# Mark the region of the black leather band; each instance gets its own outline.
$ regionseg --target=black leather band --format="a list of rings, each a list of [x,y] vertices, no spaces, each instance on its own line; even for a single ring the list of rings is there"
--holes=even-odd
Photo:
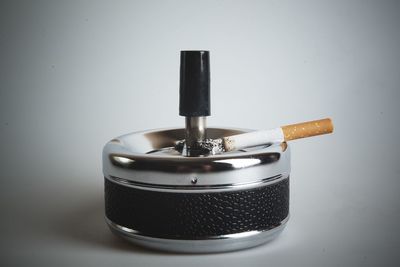
[[[176,193],[142,190],[120,185],[105,178],[105,205],[107,218],[119,225],[136,230],[143,234],[154,237],[188,239],[194,239],[258,230],[268,230],[278,226],[289,214],[289,178],[276,183],[251,189],[234,191],[226,191],[210,193]]]

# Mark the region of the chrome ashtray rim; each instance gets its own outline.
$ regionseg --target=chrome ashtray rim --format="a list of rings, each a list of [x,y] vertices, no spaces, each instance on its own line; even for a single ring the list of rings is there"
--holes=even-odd
[[[129,228],[118,225],[105,216],[105,221],[112,232],[118,236],[136,245],[161,251],[180,253],[216,253],[227,252],[251,248],[265,244],[273,240],[279,236],[286,226],[290,216],[289,214],[285,219],[281,221],[279,225],[267,230],[242,232],[219,236],[214,236],[191,239],[183,239],[177,238],[175,239],[151,236],[139,232]]]
[[[132,133],[115,138],[106,144],[103,150],[103,175],[108,179],[138,186],[151,190],[160,189],[170,186],[182,189],[209,189],[213,187],[220,187],[227,184],[250,184],[260,180],[268,180],[280,175],[284,178],[290,174],[290,149],[286,143],[274,143],[267,146],[261,146],[250,151],[240,151],[202,157],[192,157],[146,154],[147,152],[165,147],[170,147],[184,136],[184,128],[165,128]],[[207,128],[211,138],[217,138],[220,133],[228,134],[250,131],[236,128],[222,128]]]

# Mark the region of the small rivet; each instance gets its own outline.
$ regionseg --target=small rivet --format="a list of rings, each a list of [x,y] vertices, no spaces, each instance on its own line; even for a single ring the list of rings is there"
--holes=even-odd
[[[193,184],[196,184],[198,179],[196,178],[198,177],[193,177],[191,180],[192,185]]]

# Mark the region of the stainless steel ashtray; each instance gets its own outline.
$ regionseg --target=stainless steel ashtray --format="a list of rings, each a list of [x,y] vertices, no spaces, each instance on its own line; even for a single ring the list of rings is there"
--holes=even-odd
[[[289,217],[289,192],[290,154],[287,141],[332,133],[334,127],[330,118],[285,125],[274,129],[256,131],[230,128],[206,128],[206,117],[210,115],[210,88],[209,55],[208,51],[181,51],[179,115],[185,116],[185,128],[143,131],[120,136],[107,143],[103,151],[103,169],[105,180],[105,197],[106,221],[113,232],[137,244],[156,249],[179,252],[201,253],[230,251],[257,246],[273,239],[284,229]]]
[[[205,51],[181,51],[180,100],[179,114],[185,117],[185,128],[144,131],[121,136],[112,140],[105,145],[103,152],[103,171],[105,179],[105,205],[106,221],[113,232],[137,244],[152,248],[170,251],[200,253],[230,251],[256,246],[275,238],[283,229],[288,219],[289,209],[289,189],[290,155],[287,143],[283,141],[264,142],[256,147],[252,141],[256,135],[245,130],[229,128],[206,128],[206,116],[210,115],[210,94],[209,53]],[[273,136],[282,136],[280,130],[275,130]]]
[[[262,244],[276,237],[284,228],[289,216],[289,189],[290,155],[289,148],[286,143],[278,143],[232,152],[202,157],[184,157],[174,149],[175,142],[185,138],[185,128],[147,131],[129,134],[116,138],[107,143],[103,152],[103,169],[105,180],[105,195],[106,221],[113,232],[137,244],[157,249],[180,252],[220,252],[248,248]],[[245,131],[227,128],[207,128],[207,136],[215,139]]]

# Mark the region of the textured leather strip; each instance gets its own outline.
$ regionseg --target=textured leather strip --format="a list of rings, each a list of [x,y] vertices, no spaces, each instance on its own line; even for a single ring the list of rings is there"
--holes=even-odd
[[[273,184],[245,190],[205,193],[177,193],[148,191],[125,186],[105,179],[105,202],[107,218],[119,225],[136,230],[148,236],[176,239],[195,239],[252,231],[263,231],[271,229],[279,225],[289,214],[289,177],[279,182]]]

